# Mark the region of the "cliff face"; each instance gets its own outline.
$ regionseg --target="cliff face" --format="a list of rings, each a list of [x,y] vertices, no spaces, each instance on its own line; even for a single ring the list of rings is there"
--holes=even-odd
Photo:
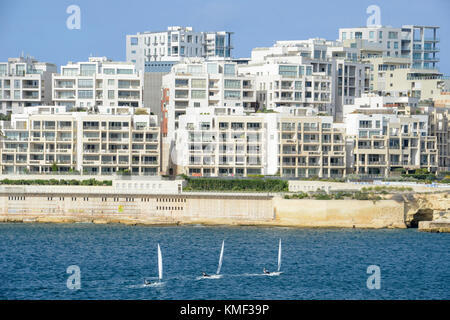
[[[450,217],[450,192],[439,192],[441,193],[419,194],[413,194],[400,196],[405,203],[405,222],[408,227],[418,227],[419,221],[429,221],[441,219],[445,219],[446,217]]]

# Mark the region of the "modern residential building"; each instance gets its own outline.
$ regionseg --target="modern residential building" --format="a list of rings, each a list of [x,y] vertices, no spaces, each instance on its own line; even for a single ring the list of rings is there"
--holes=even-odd
[[[447,77],[443,76],[437,69],[417,67],[413,68],[408,58],[400,57],[372,57],[364,60],[370,65],[369,78],[369,86],[371,92],[375,92],[381,95],[389,94],[392,92],[399,92],[406,96],[416,97],[422,100],[431,100],[440,95],[443,90],[445,90]]]
[[[142,102],[143,98],[143,76],[141,72],[136,71],[134,64],[126,62],[116,62],[109,60],[105,57],[90,57],[88,62],[70,62],[66,65],[61,67],[61,74],[53,74],[53,101],[56,106],[66,106],[72,108],[78,108],[87,109],[101,106],[138,108],[145,107]]]
[[[52,82],[51,80],[52,74],[57,72],[56,65],[44,62],[40,62],[33,58],[29,57],[21,57],[17,58],[9,58],[7,62],[0,62],[0,113],[3,114],[23,112],[24,108],[44,104],[51,104],[52,100]]]
[[[178,127],[179,117],[186,113],[186,108],[190,107],[199,108],[209,108],[210,112],[217,115],[227,115],[238,114],[243,111],[248,112],[254,112],[256,108],[255,81],[253,76],[246,76],[238,74],[237,64],[233,62],[221,61],[211,61],[198,58],[191,58],[179,63],[173,67],[171,72],[163,77],[162,83],[163,97],[163,121],[168,127],[162,131],[163,136],[173,140],[175,131]]]
[[[438,153],[438,161],[439,171],[450,171],[450,106],[445,107],[435,107],[428,111],[429,119],[429,127],[428,134],[431,136],[435,136],[436,138]]]
[[[217,32],[200,32],[194,31],[192,27],[169,26],[167,31],[156,31],[140,32],[136,34],[126,36],[126,57],[128,62],[134,63],[138,71],[144,71],[146,67],[146,63],[155,61],[170,62],[179,61],[186,57],[221,58],[231,58],[232,54],[232,32],[223,31]]]
[[[365,78],[368,66],[358,60],[358,49],[344,46],[339,42],[315,38],[317,39],[289,41],[278,41],[270,48],[255,48],[252,52],[251,61],[246,65],[239,66],[240,72],[257,75],[257,82],[262,82],[257,94],[260,104],[269,109],[273,109],[288,106],[295,114],[293,107],[314,109],[316,113],[325,113],[333,116],[335,120],[342,120],[342,106],[352,102],[355,97],[359,97],[368,90],[368,84]],[[299,86],[303,77],[305,81],[303,88],[297,87],[297,91],[300,89],[305,92],[265,92],[275,86],[267,76],[283,76],[285,81],[296,80]],[[296,75],[293,74],[297,67]],[[300,79],[292,79],[296,77]]]
[[[277,172],[277,157],[276,114],[232,115],[215,115],[200,111],[193,110],[180,117],[180,126],[176,133],[175,151],[173,157],[178,173],[182,173],[192,176],[231,176],[272,175]],[[274,130],[270,137],[270,132],[267,128],[271,123]]]
[[[437,68],[439,60],[439,48],[437,45],[439,41],[437,34],[439,27],[435,26],[404,25],[400,28],[395,28],[388,26],[376,26],[353,28],[339,28],[339,40],[342,41],[356,39],[360,39],[380,44],[384,50],[383,55],[394,57],[407,57],[412,68]]]
[[[391,172],[399,169],[414,170],[421,168],[425,168],[431,172],[436,172],[438,165],[438,153],[436,136],[431,136],[428,131],[428,115],[410,111],[418,111],[418,99],[406,97],[378,97],[374,95],[369,95],[356,100],[355,106],[344,106],[344,120],[347,138],[352,144],[350,148],[352,152],[348,165],[352,168],[353,172],[360,175],[381,176],[389,176]]]
[[[293,117],[280,115],[278,120],[279,142],[279,172],[282,177],[319,177],[323,178],[334,177],[345,177],[347,173],[346,170],[347,157],[345,135],[345,127],[341,124],[333,123],[333,118],[329,116],[303,117]]]
[[[130,113],[129,108],[111,107],[101,107],[98,114],[83,112],[67,112],[67,107],[57,106],[30,107],[27,113],[12,115],[11,121],[2,123],[2,135],[0,147],[0,173],[51,173],[52,171],[67,172],[77,171],[86,174],[98,174],[107,175],[121,172],[136,175],[160,175],[160,136],[155,117],[143,114],[139,115]]]

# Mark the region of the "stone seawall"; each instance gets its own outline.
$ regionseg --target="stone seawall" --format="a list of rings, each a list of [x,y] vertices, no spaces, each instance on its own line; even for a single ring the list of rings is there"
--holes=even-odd
[[[404,203],[399,201],[389,200],[372,201],[366,200],[306,200],[284,199],[278,197],[274,199],[275,216],[276,215],[275,223],[279,225],[303,227],[328,227],[383,228],[406,228],[405,219],[405,210]]]

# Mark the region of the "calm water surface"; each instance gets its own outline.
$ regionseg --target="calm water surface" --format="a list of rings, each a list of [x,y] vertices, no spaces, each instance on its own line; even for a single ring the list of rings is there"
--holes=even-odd
[[[311,229],[238,227],[206,227],[198,226],[166,227],[78,224],[0,224],[0,299],[450,299],[450,234],[423,233],[413,229],[403,230]],[[161,245],[164,268],[164,278],[161,286],[147,288],[142,285],[144,277],[157,277],[157,242]],[[366,272],[369,265],[378,265],[381,270],[381,290],[367,290],[366,281],[369,276]],[[81,290],[69,290],[66,285],[69,275],[65,272],[69,265],[78,265],[81,270]],[[221,279],[197,280],[201,272],[214,273],[217,267],[221,243],[224,238],[225,245]],[[279,237],[283,245],[282,275],[271,277],[261,275],[263,267],[272,270],[276,269]]]

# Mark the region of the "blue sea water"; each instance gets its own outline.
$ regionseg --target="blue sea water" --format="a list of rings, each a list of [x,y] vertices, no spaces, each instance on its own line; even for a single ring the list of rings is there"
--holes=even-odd
[[[162,227],[80,224],[0,224],[0,299],[365,299],[450,299],[450,234],[425,233],[413,230],[310,229],[245,227],[210,227],[198,226]],[[157,246],[159,242],[161,247],[164,267],[164,277],[161,286],[147,287],[142,285],[144,278],[157,278]],[[69,290],[66,285],[69,275],[66,268],[71,265],[78,265],[81,271],[81,290]],[[368,290],[366,283],[368,277],[367,268],[370,264],[380,266],[381,289]],[[221,279],[197,279],[201,272],[214,273],[217,267],[222,240],[226,240]],[[276,270],[277,265],[278,241],[281,237],[283,252],[282,267],[283,275],[270,277],[262,275],[262,269]]]

